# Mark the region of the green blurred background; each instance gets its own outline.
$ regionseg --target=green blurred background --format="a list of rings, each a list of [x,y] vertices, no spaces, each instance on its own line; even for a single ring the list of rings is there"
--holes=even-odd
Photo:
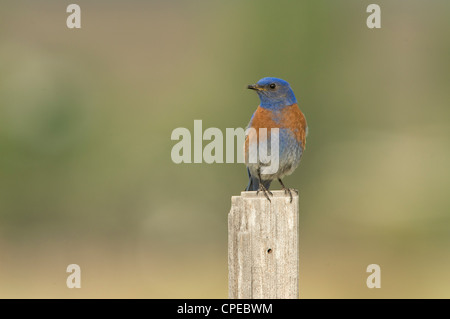
[[[66,27],[68,1],[1,1],[0,6],[0,298],[227,298],[227,218],[231,195],[238,195],[248,182],[244,164],[174,164],[170,158],[172,130],[180,126],[192,130],[194,118],[203,120],[203,127],[245,127],[259,100],[244,87],[265,76],[281,77],[291,83],[310,127],[307,146],[299,169],[284,182],[300,190],[300,298],[450,298],[450,1],[376,1],[381,7],[382,29],[371,30],[366,27],[366,7],[373,1],[92,1],[80,0],[82,29],[73,31]],[[73,262],[81,266],[81,289],[66,288],[66,267]],[[366,266],[373,263],[381,265],[381,289],[366,288]]]

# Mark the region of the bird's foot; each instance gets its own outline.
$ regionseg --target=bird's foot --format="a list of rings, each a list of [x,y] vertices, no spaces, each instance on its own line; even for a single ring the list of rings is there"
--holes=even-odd
[[[270,203],[271,201],[269,197],[270,196],[268,195],[273,196],[273,193],[268,190],[261,182],[259,185],[259,189],[257,191],[257,196],[261,190],[262,191],[267,199],[268,199]]]
[[[290,188],[285,187],[285,186],[280,178],[278,178],[278,180],[284,191],[286,195],[289,194],[290,196],[290,202],[291,204],[293,199],[292,192],[295,192],[298,196],[299,192],[296,189]]]
[[[291,204],[293,199],[292,192],[295,192],[298,196],[298,193],[299,195],[298,190],[292,188],[288,188],[284,187],[282,188],[287,196],[288,193],[290,197],[290,202]]]

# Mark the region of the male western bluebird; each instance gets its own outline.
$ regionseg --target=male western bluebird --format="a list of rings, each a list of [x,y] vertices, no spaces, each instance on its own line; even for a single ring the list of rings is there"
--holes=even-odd
[[[261,102],[251,118],[248,127],[255,129],[256,138],[249,138],[249,133],[246,135],[245,144],[246,164],[249,177],[249,183],[245,191],[262,191],[268,200],[270,201],[268,194],[273,195],[269,190],[272,180],[278,179],[285,193],[289,193],[291,202],[292,202],[292,196],[291,189],[285,187],[281,179],[285,176],[291,174],[299,164],[303,152],[305,148],[306,137],[308,128],[305,117],[298,107],[296,98],[288,82],[281,79],[271,77],[267,77],[258,81],[256,84],[248,85],[248,89],[256,90]],[[249,146],[253,143],[260,145],[265,136],[260,136],[260,128],[267,128],[266,142],[271,136],[271,128],[279,128],[279,165],[278,169],[275,173],[265,174],[260,170],[269,164],[262,163],[260,158],[253,163],[249,161]],[[267,143],[267,150],[270,150],[270,143]]]

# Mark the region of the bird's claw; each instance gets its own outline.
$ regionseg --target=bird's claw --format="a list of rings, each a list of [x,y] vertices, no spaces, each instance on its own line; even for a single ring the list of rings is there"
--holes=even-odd
[[[290,198],[290,202],[291,204],[293,199],[292,192],[294,192],[298,195],[299,194],[298,190],[289,188],[283,187],[283,189],[286,195],[289,194]]]
[[[268,199],[270,203],[271,201],[269,197],[270,196],[268,195],[273,196],[273,193],[268,190],[261,182],[259,188],[260,189],[258,189],[256,194],[258,195],[260,191],[262,191],[267,199]]]

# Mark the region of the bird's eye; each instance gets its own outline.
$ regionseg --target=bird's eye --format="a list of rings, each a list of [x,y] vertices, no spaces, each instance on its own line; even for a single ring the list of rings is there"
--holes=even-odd
[[[276,84],[274,83],[272,83],[268,86],[272,89],[275,89],[276,88]]]

